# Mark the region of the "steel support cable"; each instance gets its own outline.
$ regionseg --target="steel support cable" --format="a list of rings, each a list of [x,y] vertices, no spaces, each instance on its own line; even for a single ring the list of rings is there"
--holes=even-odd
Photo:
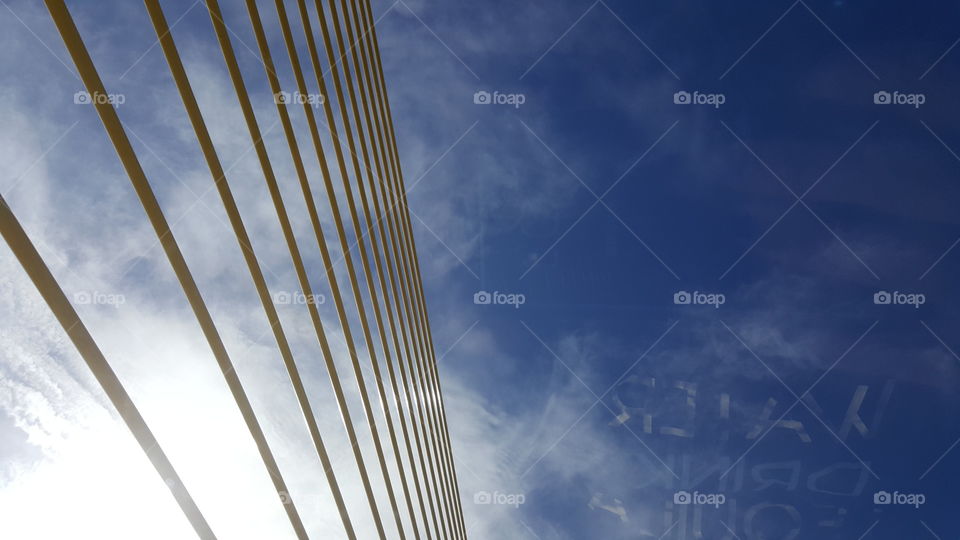
[[[385,201],[385,206],[389,206],[388,205]],[[414,379],[414,383],[416,384],[416,379]],[[459,517],[455,515],[457,514],[455,514],[453,515],[456,517]],[[380,218],[378,216],[378,222]],[[408,314],[409,312],[409,307],[408,309]],[[396,296],[399,298],[399,295]],[[392,275],[391,273],[391,277],[392,279]],[[375,201],[377,200],[375,199],[374,199]],[[399,258],[398,259],[399,261]],[[402,285],[402,282],[401,283]],[[421,418],[422,420],[422,417]]]
[[[204,540],[212,540],[216,537],[161,446],[100,349],[17,219],[1,195],[0,198],[0,233],[89,368],[126,425],[172,494],[197,535]]]
[[[401,487],[415,537],[419,540],[419,533],[400,452],[390,410],[390,400],[385,391],[376,352],[376,346],[371,334],[368,319],[351,257],[345,257],[347,272],[371,366],[374,373],[375,384],[401,482]],[[374,435],[374,443],[389,501],[400,537],[404,539],[406,535],[384,451],[377,432],[375,417],[366,395],[364,395],[368,423]],[[320,94],[325,97],[323,104],[328,130],[334,147],[341,178],[344,183],[350,213],[355,227],[357,222],[356,210],[350,189],[339,138],[334,121],[329,101],[329,95],[322,79],[318,77]],[[334,188],[329,176],[325,174],[325,185],[339,239],[342,249],[346,251],[347,239]],[[304,2],[297,2],[307,42],[307,49],[315,71],[319,76],[317,51]],[[356,358],[355,342],[344,313],[345,337],[353,351],[352,355]],[[362,385],[364,374],[358,369],[357,376]],[[292,37],[287,35],[288,47],[292,45]],[[374,295],[372,302],[375,307],[378,303]],[[289,34],[289,24],[282,29]],[[305,107],[307,114],[312,116],[312,111]],[[383,351],[389,356],[389,348]],[[396,398],[393,405],[397,406]]]
[[[426,333],[425,339],[429,347],[429,352],[433,362],[425,362],[427,376],[431,382],[435,395],[435,409],[440,427],[440,435],[444,443],[443,447],[448,458],[447,462],[450,470],[450,475],[454,483],[454,493],[459,494],[459,486],[456,474],[452,447],[449,434],[442,390],[439,380],[431,327],[426,309],[424,293],[415,244],[411,244],[413,237],[412,227],[409,220],[409,215],[406,215],[407,238],[409,257],[413,262],[412,266],[414,274],[413,279],[419,290],[419,296],[414,295],[421,319],[421,323]],[[462,507],[459,495],[456,495],[455,501],[461,516],[461,525],[466,535],[465,526],[462,517]],[[401,186],[400,191],[405,198],[405,194]],[[406,204],[405,199],[401,204]]]
[[[113,106],[105,100],[94,100],[94,105],[142,204],[197,319],[255,443],[280,499],[286,500],[288,490],[244,389],[231,361],[219,333],[166,219]],[[94,96],[107,94],[94,64],[63,0],[44,0],[58,30],[88,92]],[[305,531],[294,504],[284,504],[286,512],[297,534],[306,537]]]
[[[380,103],[381,115],[385,115],[386,120],[385,123],[389,129],[392,137],[393,145],[391,149],[393,153],[394,165],[396,172],[399,176],[399,181],[402,185],[402,169],[400,168],[398,155],[396,151],[396,142],[392,123],[389,119],[390,115],[389,110],[389,101],[386,101],[387,112],[383,112],[383,102]],[[393,208],[399,205],[402,210],[407,210],[407,212],[401,211],[400,216],[407,219],[404,223],[410,233],[405,240],[408,244],[412,238],[412,228],[409,221],[409,215],[408,208],[405,207],[405,200],[397,200],[390,206]],[[433,397],[435,405],[442,407],[441,395],[439,393],[439,382],[433,370],[428,370],[428,374],[434,382],[437,392]],[[422,296],[422,281],[419,277],[418,267],[414,267],[414,271],[418,274],[412,278],[419,286],[417,289],[421,295],[414,298],[420,302],[419,309],[425,309],[424,300]],[[365,11],[369,30],[365,35],[368,41],[372,38],[376,40],[376,31],[372,18],[369,13]],[[381,64],[378,92],[383,94],[385,100],[386,93]],[[409,256],[412,261],[418,265],[419,262],[415,255],[416,249],[407,245]],[[376,49],[376,56],[371,55],[375,61],[379,62],[379,49],[374,42],[369,46]],[[432,336],[426,341],[431,348],[431,354],[435,354],[432,350]],[[395,189],[405,197],[405,190],[401,187]],[[445,415],[440,411],[440,418],[445,425],[446,420]],[[428,334],[430,330],[428,322],[418,321],[425,325]],[[452,464],[452,455],[448,446],[445,449],[451,457]],[[449,439],[447,435],[446,441],[449,446]],[[453,478],[456,483],[456,477],[454,473]],[[392,190],[389,195],[394,196]],[[432,366],[435,370],[435,361]]]
[[[346,127],[346,134],[350,143],[349,150],[352,154],[355,175],[357,180],[367,231],[363,236],[358,235],[360,239],[369,234],[380,287],[382,292],[393,342],[404,383],[405,394],[410,405],[401,350],[396,329],[389,293],[384,276],[384,270],[381,264],[379,248],[373,228],[372,217],[362,179],[352,138],[352,134],[343,104],[345,100],[342,94],[342,88],[338,84],[337,89],[340,94],[341,113]],[[371,158],[368,152],[356,96],[353,87],[352,77],[348,62],[342,62],[345,84],[348,89],[354,119],[357,129],[357,139],[359,140],[367,179],[370,185],[373,202],[381,237],[384,243],[384,255],[389,256],[386,245],[387,237],[383,227],[379,205],[375,192],[374,174],[370,167]],[[336,69],[337,62],[333,61],[334,56],[327,29],[330,25],[323,15],[322,7],[318,3],[317,8],[320,14],[321,27],[327,51],[327,57],[332,69]],[[346,55],[339,19],[335,6],[331,5],[332,25],[335,30],[338,44],[343,55]],[[389,374],[394,394],[400,396],[390,360],[389,354],[387,357]],[[382,320],[379,316],[379,312],[375,312],[377,316],[377,322],[380,329],[384,349],[387,350],[386,341],[383,337],[384,331]],[[370,276],[368,260],[364,258],[365,269],[369,288],[373,289],[374,285]],[[372,124],[369,116],[365,116],[367,128],[372,144],[373,138]],[[409,437],[405,427],[405,423],[402,413],[402,409],[398,409],[404,436]],[[365,110],[367,110],[365,89],[358,82]],[[379,160],[375,160],[378,178],[382,177],[382,172]],[[359,62],[353,50],[354,63],[359,74]],[[421,508],[426,526],[426,513],[421,499]],[[415,483],[419,485],[415,468],[414,477]],[[413,466],[413,459],[411,454],[410,461]],[[411,419],[414,412],[410,409]],[[335,78],[335,82],[339,84],[339,79]],[[421,464],[424,458],[420,455]],[[427,480],[425,469],[424,479]],[[409,348],[406,352],[409,358]],[[408,440],[406,444],[409,449]],[[391,273],[391,283],[393,277]]]
[[[373,340],[362,295],[349,251],[349,243],[343,229],[343,221],[336,219],[338,232],[365,341],[371,361],[377,389],[395,457],[401,482],[401,487],[415,537],[419,538],[419,532],[404,469],[390,410],[390,401],[385,392],[376,352],[376,345]],[[361,227],[345,162],[342,146],[329,99],[324,99],[323,106],[330,137],[333,145],[356,238],[362,238]],[[390,350],[385,337],[385,330],[379,309],[379,300],[373,280],[365,246],[361,244],[361,265],[366,281],[385,359],[394,388],[396,387],[390,357]],[[297,1],[308,49],[320,92],[325,96],[330,96],[323,77],[315,41],[309,20],[309,15],[304,0]],[[352,132],[346,110],[338,73],[334,69],[333,73],[338,102],[352,158],[358,185],[362,188],[359,165],[357,161]],[[402,520],[396,505],[394,494],[387,469],[384,468],[384,476],[400,534],[404,535]],[[321,27],[328,55],[331,59],[331,48],[322,9],[318,4]],[[332,204],[336,201],[336,194],[330,189],[328,193]],[[394,398],[394,405],[398,407],[398,402]]]
[[[403,187],[403,178],[402,169],[399,164],[399,157],[393,123],[388,120],[387,125],[391,139],[391,150],[393,154],[394,166],[398,176],[399,185],[394,187],[399,199],[394,204],[399,205],[401,209],[400,216],[403,220],[407,233],[405,241],[412,269],[415,274],[412,278],[417,286],[418,296],[415,297],[418,302],[419,311],[423,320],[421,322],[427,334],[431,334],[431,329],[425,303],[425,299],[419,265],[419,260],[416,256],[415,238],[412,231],[412,226],[409,216],[409,207],[406,198],[406,191]],[[370,22],[371,31],[368,37],[372,36],[374,42],[372,46],[376,53],[374,57],[379,67],[379,88],[383,98],[381,105],[386,104],[386,111],[382,113],[389,119],[392,115],[386,90],[382,68],[379,56],[379,48],[376,44],[376,30],[374,24]],[[433,349],[432,335],[428,335],[427,342],[435,361],[429,365],[433,368],[429,371],[437,392],[437,404],[441,409],[441,418],[446,426],[446,416],[442,412],[443,407],[442,394],[436,371],[435,353]],[[367,12],[368,21],[372,21],[371,15]],[[395,194],[391,192],[391,198]]]
[[[435,415],[435,411],[431,411],[434,413]],[[422,341],[421,343],[421,347],[422,347]],[[385,205],[386,207],[386,204]],[[402,282],[401,281],[401,283],[402,283]],[[422,350],[423,349],[421,349],[421,350]],[[422,370],[421,371],[422,373]],[[424,384],[425,384],[425,383],[424,382]]]
[[[392,332],[394,333],[394,342],[395,348],[398,352],[398,362],[402,368],[402,356],[399,351],[399,345],[397,344],[396,331],[393,325],[393,318],[389,300],[389,294],[383,276],[383,270],[380,265],[379,250],[371,221],[371,215],[360,173],[357,169],[355,148],[351,146],[350,150],[354,159],[355,172],[357,176],[361,199],[367,226],[367,231],[363,236],[370,234],[378,275],[380,279],[380,286],[385,299]],[[353,91],[352,80],[348,63],[343,62],[346,85],[349,90],[351,103],[358,130],[358,135],[368,180],[370,184],[371,193],[377,218],[377,223],[380,227],[381,238],[384,242],[384,255],[389,256],[386,246],[387,236],[383,229],[379,206],[375,191],[376,187],[373,178],[374,173],[370,168],[370,159],[363,134],[363,128],[360,122],[356,96]],[[337,39],[342,55],[341,60],[347,55],[346,49],[343,45],[343,39],[339,24],[339,18],[335,6],[331,3],[331,13],[333,17],[333,26],[336,30]],[[373,145],[373,133],[369,116],[365,116],[366,123],[371,139]],[[383,178],[379,160],[374,160],[377,167],[377,179]],[[366,102],[366,96],[364,88],[358,83],[364,105]],[[354,63],[358,68],[358,75],[363,76],[359,72],[359,63],[354,52]],[[332,54],[328,53],[328,59],[331,63],[331,68],[335,68],[336,64],[332,62]],[[327,22],[321,17],[325,29]],[[391,284],[393,278],[391,272]],[[407,350],[408,357],[409,359],[409,350]],[[367,109],[365,104],[363,110]],[[434,464],[431,459],[431,466]],[[406,333],[404,329],[404,338]]]
[[[350,352],[361,396],[388,496],[398,527],[398,533],[401,537],[405,536],[400,515],[376,425],[376,420],[370,406],[363,375],[348,319],[341,300],[337,305],[338,315],[345,334],[345,339]],[[344,227],[316,122],[308,103],[304,102],[304,108],[313,143],[316,151],[336,228],[341,245],[346,246],[346,239]],[[307,95],[306,85],[296,51],[285,9],[281,0],[277,0],[276,4],[284,38],[300,94]],[[346,261],[352,289],[360,307],[362,303],[351,259],[347,257]],[[378,385],[378,390],[382,391],[382,382],[375,356],[375,349],[371,346],[368,351],[371,356],[371,362]],[[327,256],[325,264],[335,292],[335,299],[340,298],[332,263]],[[328,119],[332,118],[328,102],[324,99],[324,106]],[[308,44],[312,59],[316,57],[315,47]],[[361,315],[360,319],[363,327],[367,328],[366,317]],[[381,405],[386,408],[386,402],[381,399]],[[306,32],[307,36],[312,40],[312,33]],[[322,93],[326,95],[325,88],[321,88]],[[339,140],[334,136],[334,142]]]
[[[395,196],[395,191],[401,190],[391,180],[390,187],[387,191],[391,200],[389,208],[395,210],[399,208],[400,212],[396,214],[403,226],[404,234],[401,242],[403,258],[403,270],[409,270],[408,265],[408,259],[416,259],[415,252],[409,251],[409,240],[406,234],[406,227],[409,222],[409,216],[404,212],[405,208],[403,201],[398,198],[400,196]],[[431,390],[430,395],[426,396],[427,402],[435,413],[439,404],[435,390]],[[405,273],[404,276],[407,281],[411,291],[416,290],[410,280],[417,280],[416,276],[411,277],[410,273]],[[417,329],[421,331],[420,326],[421,322],[419,318],[419,311],[414,311],[418,316],[417,321],[418,325]],[[432,344],[424,345],[423,338],[419,338],[421,347],[425,347]],[[392,131],[393,125],[388,120],[387,125]],[[419,301],[418,296],[414,296],[410,299],[414,301]],[[393,160],[397,159],[394,155]],[[396,169],[400,169],[397,165]],[[398,174],[402,175],[402,171]],[[418,337],[421,335],[418,332]]]
[[[403,187],[403,179],[395,133],[386,88],[376,29],[369,3],[359,0],[366,24],[369,31],[365,35],[374,65],[374,71],[378,73],[378,92],[381,96],[380,107],[389,136],[394,168],[400,185],[398,191],[400,199],[396,204],[402,204],[400,215],[405,225],[407,250],[413,261],[416,280],[419,286],[418,305],[434,361],[430,371],[432,376],[440,410],[443,432],[452,470],[452,476],[458,494],[459,488],[452,455],[452,450],[443,402],[442,389],[439,384],[439,378],[436,369],[435,351],[433,349],[433,341],[429,323],[418,260],[415,255],[416,250],[406,198],[406,191]],[[456,499],[462,517],[462,507],[459,495]]]
[[[377,189],[371,180],[371,192],[381,237],[384,242],[384,254],[386,257],[388,272],[394,297],[397,301],[398,306],[402,303],[409,319],[410,308],[405,299],[398,294],[393,272],[393,264],[390,258],[390,251],[386,246],[386,242],[388,237],[384,231],[382,223],[384,218],[381,214],[378,200],[376,195]],[[405,323],[403,319],[403,312],[398,308],[397,315],[403,335],[403,341],[406,355],[411,364],[411,378],[417,395],[416,399],[419,405],[416,409],[421,423],[424,427],[424,442],[428,445],[427,434],[427,424],[424,420],[423,405],[424,407],[423,399],[413,371],[413,356],[410,351],[410,339],[412,339],[412,334],[408,339]],[[365,111],[369,111],[366,98],[366,91],[363,85],[360,83],[364,78],[355,55],[354,47],[350,47],[353,54],[354,65],[357,66],[358,78],[358,84]],[[367,118],[368,133],[371,133],[371,145],[374,151],[375,157],[386,158],[377,152],[377,146],[373,139],[373,130],[370,126],[369,117],[368,113]],[[380,166],[380,161],[374,161],[377,165],[377,178],[381,186],[383,186],[383,171]],[[436,482],[431,453],[427,453],[431,468],[431,475],[436,485]],[[408,396],[410,395],[409,389],[406,385],[406,375],[403,371],[403,366],[401,362],[401,373],[403,377],[404,386]],[[347,24],[349,42],[353,42],[352,28]],[[396,254],[396,238],[391,238],[394,256]],[[376,123],[378,136],[380,136],[380,125],[378,119]],[[346,7],[341,4],[344,8],[345,20],[349,21]],[[344,56],[346,55],[341,38],[340,46]],[[366,55],[362,48],[364,66],[366,66]],[[413,409],[413,405],[408,403],[408,407]],[[394,231],[391,220],[391,232]],[[386,198],[383,206],[387,207]],[[437,465],[439,471],[440,464],[438,460]],[[370,174],[368,174],[368,179],[372,179]],[[414,421],[414,429],[417,425]],[[382,139],[380,149],[382,150]],[[332,10],[335,16],[335,10]],[[399,257],[397,260],[399,265]]]
[[[360,50],[363,60],[363,69],[357,55],[357,45],[360,41],[354,42],[354,34],[353,27],[350,23],[350,15],[345,2],[341,0],[341,5],[344,15],[344,25],[347,31],[347,42],[355,44],[350,47],[350,54],[357,72],[357,83],[365,115],[367,130],[370,140],[378,181],[383,186],[384,171],[386,167],[386,157],[383,151],[383,139],[379,119],[375,117],[377,139],[374,138],[374,129],[371,123],[373,113],[367,98],[367,88],[370,84],[369,78],[364,78],[364,72],[369,70],[365,49]],[[373,173],[370,169],[364,140],[362,137],[363,131],[361,127],[360,132],[360,142],[367,168],[367,177],[370,183],[371,195],[381,238],[384,243],[384,253],[394,296],[397,300],[398,304],[403,303],[409,315],[409,307],[397,291],[393,273],[393,264],[390,258],[390,252],[387,246],[388,237],[383,225],[383,217],[377,195],[377,188],[373,178]],[[344,57],[348,54],[339,27],[339,20],[335,6],[331,5],[331,9],[339,47]],[[449,500],[452,494],[449,480],[441,469],[447,491],[446,508],[451,521],[457,521],[457,516],[451,511]],[[344,65],[347,83],[354,106],[354,117],[359,117],[356,107],[356,97],[353,92],[350,72],[345,61]],[[403,326],[402,313],[398,310],[397,314],[401,324],[408,360],[413,361],[408,344],[406,330]],[[396,256],[396,238],[390,238]],[[376,249],[376,236],[371,233],[371,241]],[[381,277],[381,286],[386,297],[388,293]],[[354,22],[359,26],[359,21],[354,9]],[[391,220],[391,233],[396,234],[393,225]],[[384,206],[389,209],[387,201],[384,195]],[[377,147],[376,140],[380,140],[380,148]],[[362,36],[358,26],[357,34]],[[380,166],[383,159],[384,167]],[[449,528],[451,523],[445,523]],[[448,535],[452,534],[448,529]],[[371,98],[373,97],[371,88]],[[423,418],[421,413],[421,423]],[[438,459],[438,468],[440,463]]]
[[[296,138],[285,104],[278,103],[277,109],[291,154],[312,226],[319,248],[340,321],[346,334],[349,330],[343,308],[343,302],[317,209]],[[311,317],[316,330],[330,379],[344,424],[378,536],[382,539],[386,539],[382,521],[344,393],[327,339],[322,331],[322,323],[316,306],[308,305]],[[255,0],[246,0],[247,8],[269,84],[274,95],[280,95],[281,89],[259,13]],[[282,1],[278,0],[276,6],[298,85],[298,90],[306,96],[306,88],[290,32]],[[319,132],[312,114],[307,109],[307,118],[323,176],[328,183],[329,172],[319,138]],[[355,375],[361,373],[356,354],[352,347],[352,339],[348,343]],[[362,378],[358,378],[361,398],[367,404],[366,390]],[[310,104],[304,103],[306,109]]]
[[[354,1],[351,5],[354,16],[357,26],[357,35],[361,36],[361,38],[366,37],[369,41],[369,33],[372,29],[372,25],[367,31],[362,31],[360,27],[359,16],[356,12],[356,4]],[[366,48],[362,46],[360,39],[357,43],[361,43],[360,51],[363,58],[365,68],[369,71],[369,67],[367,63],[367,59]],[[377,127],[378,138],[383,136],[380,131],[380,119],[378,115],[373,114]],[[396,205],[395,203],[391,205],[387,200],[386,192],[384,195],[384,206],[389,210],[393,210]],[[453,477],[454,482],[456,482],[455,473],[451,467],[450,469],[448,478]],[[391,162],[388,166],[385,162],[385,168],[390,168],[393,175],[398,174],[393,169]],[[374,92],[372,88],[370,93],[373,98],[374,96]],[[348,36],[352,42],[352,31]],[[381,148],[383,148],[383,140],[380,138]],[[454,489],[452,491],[454,494],[458,491]],[[461,531],[465,536],[465,529]],[[399,264],[400,260],[399,255],[397,258]],[[453,498],[459,499],[455,494]],[[344,0],[341,0],[341,4],[344,4]],[[384,123],[389,122],[387,118]],[[398,265],[398,276],[400,269]],[[391,224],[391,231],[394,230]],[[397,168],[399,168],[399,163],[397,163]],[[452,460],[447,463],[452,464]],[[346,8],[344,5],[344,9],[346,12]],[[392,124],[388,127],[392,128]],[[385,193],[386,191],[386,187],[384,187]],[[421,348],[422,346],[422,338],[421,340]],[[403,285],[402,280],[400,285]],[[448,457],[451,454],[447,453]]]
[[[282,358],[299,400],[306,400],[306,394],[288,342],[268,288],[260,265],[211,138],[158,0],[145,0],[145,4],[173,79],[179,93],[232,228],[281,354]],[[281,499],[299,538],[306,539],[308,535],[288,491],[281,492]]]
[[[372,244],[374,260],[376,264],[376,270],[387,311],[387,318],[400,372],[400,378],[403,388],[402,394],[409,414],[421,470],[423,471],[423,479],[427,487],[428,502],[430,509],[430,519],[428,519],[425,505],[423,491],[420,485],[420,477],[417,471],[414,455],[410,445],[410,436],[407,428],[402,406],[397,406],[408,459],[413,470],[411,475],[415,486],[424,529],[428,538],[431,538],[430,529],[431,520],[437,535],[441,536],[440,528],[437,519],[433,498],[435,491],[430,490],[428,471],[433,475],[433,463],[430,459],[430,470],[424,460],[424,455],[414,413],[414,408],[406,378],[406,370],[404,366],[397,329],[394,323],[393,309],[390,302],[389,293],[385,283],[377,246],[374,240]],[[368,173],[367,177],[371,179],[370,162],[362,135],[363,133],[352,90],[350,75],[346,70],[346,83],[351,90],[354,117],[358,127],[358,134],[363,150],[365,167]],[[359,172],[355,169],[368,232],[372,232],[372,226],[369,208]],[[397,385],[389,355],[387,355],[387,364],[392,390],[395,396],[400,396],[401,392]],[[378,323],[383,337],[382,321],[377,313]],[[322,28],[326,29],[325,19],[321,16]],[[406,345],[406,331],[401,327],[404,332],[404,345]],[[338,25],[336,16],[334,12],[334,25]],[[368,287],[374,287],[369,280],[368,270]],[[335,69],[335,64],[331,63],[331,69]],[[387,350],[385,341],[382,346]],[[379,216],[379,207],[377,211]]]
[[[313,293],[298,245],[279,188],[245,84],[217,0],[207,0],[206,5],[245,119],[282,231],[302,289],[306,298],[313,298]],[[278,337],[278,342],[282,340],[281,350],[294,387],[297,399],[322,466],[347,537],[355,540],[356,534],[344,501],[343,496],[306,391],[297,367],[284,337]],[[270,321],[279,329],[279,336],[283,336],[278,319]],[[322,324],[316,328],[318,332],[324,334]],[[276,318],[276,311],[271,315],[268,310],[268,318]],[[312,303],[307,302],[308,306],[316,310]]]

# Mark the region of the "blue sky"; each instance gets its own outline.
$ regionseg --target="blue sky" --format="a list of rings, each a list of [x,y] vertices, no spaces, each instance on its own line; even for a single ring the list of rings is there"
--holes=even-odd
[[[950,479],[958,473],[957,327],[960,220],[960,144],[953,93],[960,61],[955,5],[911,7],[892,2],[640,3],[617,0],[526,4],[373,2],[442,378],[468,530],[474,538],[947,538],[958,535]],[[47,13],[34,3],[7,0],[0,13],[3,59],[2,191],[68,293],[122,295],[122,305],[77,305],[222,538],[282,537],[291,533],[178,286],[92,109],[72,102],[80,84]],[[190,536],[183,518],[6,248],[2,246],[0,382],[0,524],[14,537],[124,537],[126,521],[111,521],[110,500],[162,538]],[[310,529],[327,538],[341,533],[268,329],[142,5],[135,3],[68,2],[108,89],[127,97],[119,112],[265,425]],[[202,3],[163,2],[178,45],[273,291],[296,291],[296,281]],[[253,38],[244,8],[225,4],[224,12],[285,197],[300,200]],[[343,483],[357,483],[322,364],[303,370]],[[280,308],[297,357],[318,357],[306,313],[296,305]],[[293,82],[271,2],[259,2],[283,86]],[[722,506],[674,504],[678,492],[724,496]],[[312,245],[302,201],[289,207],[302,246]],[[475,303],[476,293],[522,294],[522,306]],[[880,492],[925,498],[920,506],[874,503]],[[317,252],[304,250],[319,292],[328,295]],[[359,523],[367,520],[359,487],[346,489]],[[486,493],[522,497],[523,505],[484,504]],[[321,308],[331,333],[340,335],[330,301]],[[108,470],[111,483],[93,486],[92,470]],[[65,515],[64,526],[38,519],[52,513]],[[333,340],[348,379],[344,345]],[[293,121],[305,142],[303,115]]]

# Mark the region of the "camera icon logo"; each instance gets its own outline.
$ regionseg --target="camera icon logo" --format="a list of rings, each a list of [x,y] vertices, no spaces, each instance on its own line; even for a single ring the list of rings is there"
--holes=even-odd
[[[484,505],[491,504],[492,500],[492,496],[490,492],[484,491],[480,491],[475,493],[473,499],[475,504],[482,504]]]
[[[692,300],[692,296],[689,292],[685,291],[679,291],[673,295],[674,304],[681,305],[687,305],[691,304]]]
[[[886,305],[891,304],[892,300],[892,294],[886,291],[879,291],[873,294],[873,298],[874,304],[881,305]]]
[[[91,95],[87,92],[82,90],[76,92],[73,97],[73,102],[76,104],[89,104],[92,102]]]
[[[79,305],[88,305],[92,303],[93,299],[90,293],[85,291],[81,291],[74,294],[74,302]]]
[[[281,91],[274,94],[274,100],[275,104],[291,104],[291,94],[285,91]]]
[[[290,305],[292,302],[292,295],[288,292],[284,291],[282,292],[278,292],[273,295],[273,299],[275,304],[282,305]]]
[[[882,91],[875,92],[873,98],[875,104],[883,105],[892,103],[890,92],[880,90]]]
[[[673,94],[673,101],[675,104],[679,104],[683,105],[691,103],[691,94],[686,91],[679,91]]]
[[[473,100],[474,104],[483,105],[487,105],[492,103],[491,95],[488,91],[479,90],[473,94]]]
[[[883,505],[887,505],[892,503],[892,498],[890,493],[885,491],[879,491],[874,494],[874,504]]]
[[[681,505],[688,505],[692,503],[692,498],[690,493],[686,491],[679,491],[674,494],[673,500],[674,504]]]
[[[473,299],[474,304],[479,305],[487,305],[491,304],[492,300],[492,296],[489,292],[485,291],[479,291],[474,294]]]

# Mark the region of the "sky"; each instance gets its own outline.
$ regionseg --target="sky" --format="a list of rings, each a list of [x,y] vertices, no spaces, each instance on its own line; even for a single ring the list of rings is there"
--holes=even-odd
[[[440,2],[376,0],[373,5],[437,356],[467,529],[471,538],[857,539],[950,538],[959,535],[951,480],[959,473],[960,293],[952,276],[960,270],[960,135],[953,89],[960,83],[959,6],[852,1],[699,2]],[[74,100],[82,86],[47,11],[36,1],[2,0],[0,61],[0,191],[53,271],[221,538],[293,538],[292,530],[181,290],[92,107]],[[192,538],[190,526],[5,244],[0,258],[0,537],[16,538]],[[341,538],[343,532],[263,312],[142,4],[72,1],[68,4],[108,90],[124,98],[116,108],[226,343],[313,538]],[[204,5],[187,0],[161,2],[272,292],[300,291]],[[317,294],[331,296],[243,5],[223,3],[224,16]],[[361,538],[375,533],[306,309],[298,304],[278,306]],[[320,306],[368,463],[374,455],[333,302]],[[283,87],[294,84],[272,1],[258,2]],[[333,225],[316,161],[307,163],[327,231]],[[293,119],[303,150],[311,150],[302,112]],[[306,53],[299,19],[291,12],[301,54]],[[386,515],[383,482],[375,482],[377,498]],[[328,232],[335,260],[342,249]]]

